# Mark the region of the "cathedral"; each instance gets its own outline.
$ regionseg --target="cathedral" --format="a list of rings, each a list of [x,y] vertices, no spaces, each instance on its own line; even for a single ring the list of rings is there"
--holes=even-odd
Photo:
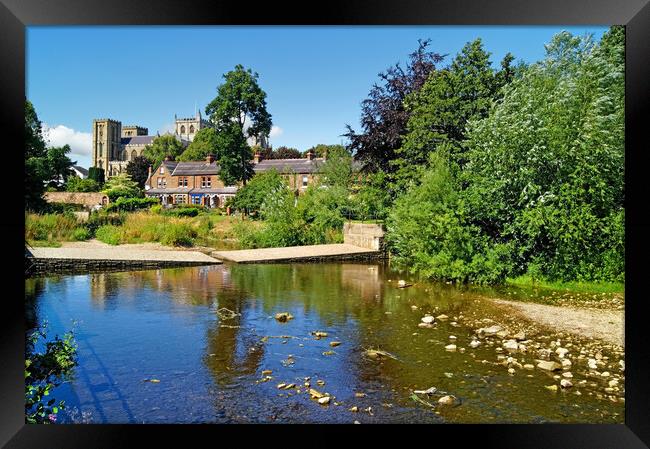
[[[92,134],[92,166],[103,168],[106,179],[126,171],[126,164],[137,156],[142,156],[146,145],[150,145],[159,134],[153,135],[148,135],[148,128],[134,125],[125,126],[119,121],[111,119],[94,119]],[[194,117],[186,118],[179,118],[175,115],[175,127],[173,135],[186,147],[191,143],[199,130],[211,126],[210,122],[202,117],[199,110]],[[248,145],[257,145],[267,148],[267,140],[263,138],[249,138]]]

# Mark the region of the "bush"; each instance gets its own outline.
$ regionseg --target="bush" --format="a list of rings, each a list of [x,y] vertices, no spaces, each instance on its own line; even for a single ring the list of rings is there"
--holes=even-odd
[[[26,214],[25,221],[25,238],[29,240],[72,240],[73,231],[78,227],[78,223],[77,219],[71,212],[61,214]]]
[[[95,235],[97,239],[105,243],[112,245],[116,245],[120,244],[122,235],[122,229],[119,227],[111,225],[103,225],[96,230]]]
[[[179,223],[177,224],[170,224],[164,227],[160,240],[163,245],[180,246],[192,246],[197,235],[196,231],[188,225],[183,223]]]
[[[199,213],[199,209],[196,207],[189,207],[183,206],[185,207],[179,207],[170,209],[162,210],[160,214],[164,215],[176,217],[196,217]]]
[[[119,226],[123,224],[125,220],[125,213],[107,213],[104,211],[97,211],[99,212],[91,213],[89,218],[85,225],[89,232],[91,236],[95,234],[98,228],[102,226],[107,225]]]
[[[156,198],[132,198],[120,197],[114,202],[105,207],[105,212],[126,211],[132,211],[140,209],[145,209],[151,207],[155,205],[159,205],[159,200]]]
[[[157,204],[152,206],[151,205],[150,212],[155,214],[159,214],[161,213],[163,209],[161,204]]]
[[[101,186],[96,180],[88,178],[84,179],[75,176],[69,178],[66,184],[66,191],[73,192],[98,192]]]
[[[83,241],[88,240],[91,236],[91,234],[89,230],[85,228],[78,228],[73,231],[72,238],[77,241]]]

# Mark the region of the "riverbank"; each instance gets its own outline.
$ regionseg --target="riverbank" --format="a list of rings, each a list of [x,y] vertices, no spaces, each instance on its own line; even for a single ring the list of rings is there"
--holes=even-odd
[[[536,288],[577,293],[624,293],[624,283],[612,282],[580,282],[576,281],[568,282],[541,280],[535,280],[529,276],[526,275],[515,278],[506,279],[506,285],[510,285],[525,288]]]

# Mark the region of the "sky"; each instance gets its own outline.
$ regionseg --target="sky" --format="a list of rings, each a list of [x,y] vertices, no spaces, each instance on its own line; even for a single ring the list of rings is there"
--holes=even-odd
[[[73,148],[70,157],[84,167],[91,165],[91,132],[93,118],[111,118],[121,121],[123,125],[139,125],[149,128],[149,134],[173,131],[174,115],[189,117],[199,108],[204,115],[206,106],[215,96],[224,74],[240,64],[259,74],[258,84],[267,94],[267,109],[273,118],[270,145],[295,147],[302,151],[316,144],[345,144],[346,123],[359,130],[360,106],[381,72],[397,62],[406,64],[409,54],[417,48],[419,39],[431,39],[430,50],[448,55],[438,67],[444,67],[466,43],[480,36],[495,68],[507,52],[511,52],[517,61],[534,62],[543,58],[545,45],[558,32],[566,30],[576,35],[591,34],[598,41],[608,27],[477,26],[311,26],[307,27],[273,26],[104,26],[80,27],[31,26],[27,28],[26,94],[44,125],[48,142],[53,146],[68,144]]]

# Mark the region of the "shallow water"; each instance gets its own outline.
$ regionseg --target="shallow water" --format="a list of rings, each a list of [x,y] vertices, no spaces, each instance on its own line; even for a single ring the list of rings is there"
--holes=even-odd
[[[68,409],[60,414],[60,422],[132,423],[277,422],[408,422],[439,423],[572,422],[608,423],[624,421],[624,405],[589,393],[588,388],[551,392],[544,386],[559,382],[546,372],[521,370],[510,376],[504,366],[479,363],[483,360],[496,361],[495,349],[484,344],[473,350],[468,346],[475,329],[463,325],[451,326],[452,318],[475,306],[473,292],[442,284],[411,281],[414,287],[397,289],[397,279],[410,279],[381,264],[332,263],[328,264],[228,265],[26,279],[27,316],[32,326],[47,320],[50,335],[61,334],[73,327],[79,347],[79,363],[71,379],[53,391],[53,397],[67,401]],[[456,405],[430,407],[412,399],[412,391],[432,387],[457,397]],[[435,308],[451,317],[433,329],[418,328],[421,317]],[[303,383],[308,376],[312,387],[334,397],[326,407],[309,398]],[[397,357],[374,359],[364,355],[367,348],[381,349]],[[457,347],[466,347],[465,353],[445,351],[450,335],[457,336]],[[273,316],[279,312],[290,312],[294,319],[280,324]],[[239,315],[220,319],[217,309],[226,308]],[[279,383],[294,383],[301,389],[278,390]],[[311,331],[326,331],[329,337],[316,340]],[[272,370],[272,380],[263,383],[262,370]],[[434,405],[440,395],[418,397]],[[524,356],[528,363],[533,363],[533,354]],[[330,341],[341,341],[340,346],[330,347]],[[357,405],[359,413],[347,410]]]

